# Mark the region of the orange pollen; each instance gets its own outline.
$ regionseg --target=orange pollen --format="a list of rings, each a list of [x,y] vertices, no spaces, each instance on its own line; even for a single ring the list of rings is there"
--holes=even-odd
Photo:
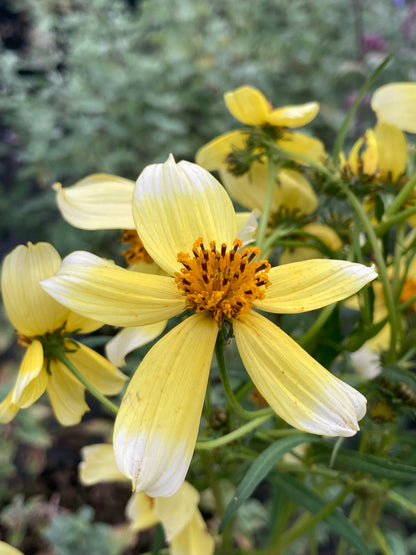
[[[150,264],[154,261],[153,260],[146,250],[136,231],[134,230],[123,230],[120,240],[121,243],[127,243],[131,245],[129,249],[122,251],[122,255],[125,257],[127,264],[132,264],[141,261]]]
[[[236,239],[233,244],[233,248],[227,251],[227,246],[223,243],[218,251],[215,241],[210,242],[210,248],[206,250],[202,238],[198,238],[193,245],[192,254],[186,253],[179,253],[177,259],[184,267],[174,275],[178,288],[186,297],[186,306],[196,312],[209,311],[220,327],[225,318],[234,319],[239,318],[250,310],[254,301],[264,299],[265,289],[271,284],[266,275],[271,267],[267,260],[258,261],[254,260],[260,253],[259,249],[255,247],[247,248],[239,252],[243,241]]]
[[[410,278],[407,278],[402,290],[400,298],[401,302],[405,302],[410,299],[414,296],[416,295],[416,281]],[[416,311],[416,300],[413,304],[412,302],[411,308]]]
[[[27,348],[32,343],[33,339],[24,335],[17,331],[17,343],[21,346]]]

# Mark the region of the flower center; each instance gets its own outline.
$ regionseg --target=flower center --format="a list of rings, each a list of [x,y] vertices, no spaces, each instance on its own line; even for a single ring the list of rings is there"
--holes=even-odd
[[[120,240],[121,243],[126,243],[132,245],[127,249],[121,252],[127,263],[130,264],[136,263],[142,261],[149,264],[153,263],[153,260],[146,250],[136,231],[134,230],[123,230]]]
[[[242,241],[237,239],[233,242],[233,248],[228,251],[226,244],[222,244],[220,250],[217,250],[215,241],[211,241],[209,250],[205,248],[202,238],[198,238],[195,242],[192,250],[193,256],[185,253],[179,253],[177,259],[183,265],[182,269],[174,274],[177,285],[186,297],[186,306],[196,312],[210,311],[220,327],[225,318],[238,318],[249,311],[255,300],[264,298],[264,289],[270,285],[267,275],[271,265],[265,260],[257,261],[253,259],[261,253],[257,247],[246,248],[241,252],[237,252],[242,245]]]

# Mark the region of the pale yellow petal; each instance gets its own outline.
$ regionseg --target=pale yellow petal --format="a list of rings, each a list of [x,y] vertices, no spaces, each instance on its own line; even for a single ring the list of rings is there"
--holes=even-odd
[[[316,102],[311,102],[300,105],[285,106],[274,110],[267,115],[267,122],[272,125],[276,126],[294,128],[303,126],[307,124],[315,118],[319,111],[319,104]]]
[[[173,316],[180,314],[184,309],[184,299],[180,294],[173,278],[166,276],[146,274],[130,271],[86,252],[78,251],[66,257],[60,269],[55,276],[42,282],[42,286],[51,295],[72,310],[90,318],[116,326],[131,326],[144,325],[164,321]]]
[[[253,242],[256,236],[258,228],[258,220],[260,216],[260,211],[254,210],[250,212],[240,212],[236,213],[236,220],[238,232],[237,236],[243,243],[243,247]]]
[[[378,122],[374,130],[374,132],[377,144],[380,176],[384,180],[389,180],[396,181],[400,176],[406,172],[408,151],[405,137],[402,131],[397,126],[382,122]]]
[[[376,113],[379,120],[396,126],[405,131],[416,133],[416,83],[410,82],[398,82],[385,85],[377,89],[373,95],[371,101],[371,107]]]
[[[331,374],[325,369],[277,326],[260,314],[253,311],[244,318],[234,322],[233,326],[238,349],[246,369],[260,393],[278,415],[294,427],[312,433],[330,436],[352,436],[359,430],[358,422],[365,414],[366,400],[360,393]]]
[[[151,324],[146,326],[141,326],[125,328],[118,332],[105,346],[106,357],[116,366],[121,366],[125,365],[125,356],[132,351],[156,339],[164,330],[167,324],[166,320],[155,324]]]
[[[192,518],[186,527],[177,535],[172,540],[170,546],[170,551],[171,555],[213,555],[215,547],[214,541],[208,531],[205,523],[199,511],[195,511]]]
[[[2,541],[0,541],[0,555],[23,555],[23,553],[19,550],[8,544]]]
[[[102,443],[84,446],[81,450],[82,460],[79,464],[78,469],[80,482],[85,485],[92,485],[101,482],[125,481],[126,477],[119,471],[116,463],[112,444],[106,444]]]
[[[12,398],[13,390],[11,390],[4,400],[0,404],[0,423],[5,424],[10,422],[16,415],[20,407],[13,403],[12,402]]]
[[[21,244],[5,257],[2,270],[2,295],[7,314],[14,327],[22,334],[29,337],[40,335],[50,332],[62,326],[65,321],[68,310],[53,299],[41,288],[40,281],[53,275],[58,269],[61,263],[61,258],[53,246],[48,243],[28,243],[27,247]]]
[[[48,381],[47,374],[44,367],[44,358],[43,347],[39,341],[34,341],[27,349],[20,368],[16,383],[13,389],[12,402],[17,404],[21,408],[26,408],[34,403],[44,392]]]
[[[363,174],[369,176],[375,175],[380,165],[380,157],[378,148],[377,141],[374,131],[370,129],[365,132],[365,144],[366,148],[362,154]]]
[[[234,117],[241,122],[248,125],[261,125],[266,123],[268,115],[272,108],[270,104],[262,92],[255,88],[248,86],[243,86],[232,91],[230,91],[224,94],[224,98],[227,108]]]
[[[377,277],[374,267],[367,267],[361,264],[340,260],[315,259],[272,267],[268,274],[271,284],[266,291],[264,299],[254,303],[259,309],[276,313],[298,313],[320,308],[329,304],[348,298],[359,290],[365,285]]]
[[[133,530],[144,530],[157,524],[159,520],[154,510],[154,499],[144,493],[140,492],[138,493],[133,493],[128,502],[126,508],[126,515]]]
[[[73,425],[79,423],[84,413],[90,410],[85,401],[85,391],[83,386],[70,375],[68,370],[60,363],[55,361],[50,361],[50,375],[47,387],[47,392],[49,396],[53,410],[58,421],[63,425]]]
[[[59,182],[54,185],[57,195],[56,200],[62,216],[72,225],[79,228],[92,230],[101,229],[135,229],[131,208],[134,186],[134,182],[114,175],[102,174],[93,174],[83,179],[70,187],[63,188]]]
[[[15,385],[13,389],[12,400],[13,403],[17,403],[24,390],[32,381],[37,379],[43,367],[44,361],[44,357],[42,344],[38,340],[34,340],[26,350],[21,364]],[[42,391],[35,400],[44,392]]]
[[[189,522],[196,511],[200,497],[198,492],[190,483],[185,481],[174,495],[167,497],[156,497],[154,500],[154,510],[163,526],[165,533],[165,537],[168,542],[171,542],[173,537],[177,536]]]
[[[124,386],[127,376],[125,375],[108,360],[90,348],[78,342],[73,342],[76,346],[76,350],[67,353],[67,356],[84,377],[100,392],[105,395],[114,395],[120,392]],[[71,349],[71,343],[67,341],[66,345]]]
[[[348,159],[348,164],[350,168],[353,175],[357,177],[361,176],[362,170],[362,164],[361,160],[360,155],[361,150],[364,143],[364,137],[360,137],[353,145],[350,151]]]
[[[276,176],[277,185],[274,196],[272,210],[276,211],[279,208],[283,207],[291,212],[299,211],[302,214],[310,214],[316,210],[318,203],[317,197],[310,183],[304,178],[302,174],[294,170],[287,169],[283,169]]]
[[[199,426],[212,356],[218,331],[217,322],[203,314],[195,314],[184,321],[159,340],[148,353],[136,371],[128,387],[115,421],[114,444],[116,459],[119,469],[133,480],[133,486],[136,491],[143,491],[152,497],[173,495],[183,482],[193,453]]]
[[[215,138],[200,148],[195,155],[195,163],[209,171],[219,170],[222,166],[226,165],[227,158],[233,150],[237,150],[246,149],[247,143],[248,133],[241,130],[233,130]]]
[[[282,138],[278,140],[278,144],[282,147],[292,152],[293,154],[293,160],[297,161],[301,164],[306,164],[301,160],[296,158],[296,154],[300,154],[306,156],[316,162],[321,162],[325,160],[326,154],[323,143],[318,139],[301,133],[293,132],[286,132]]]
[[[333,251],[336,252],[340,250],[342,246],[342,241],[339,236],[332,227],[322,224],[313,222],[305,225],[302,229],[307,232],[316,237],[320,240]]]
[[[103,326],[103,323],[93,319],[86,317],[68,310],[68,314],[66,322],[65,329],[69,332],[75,332],[85,334],[95,331]]]
[[[267,192],[268,178],[268,171],[266,163],[255,161],[252,164],[248,172],[240,176],[237,176],[229,172],[224,168],[220,169],[219,173],[221,180],[232,198],[241,205],[251,210],[258,210],[260,213],[263,209]]]
[[[133,213],[138,233],[147,251],[156,262],[169,273],[179,270],[180,266],[176,258],[179,252],[191,253],[194,241],[201,236],[208,246],[211,240],[220,245],[224,243],[230,246],[237,235],[235,213],[231,200],[219,182],[203,168],[192,163],[184,161],[177,164],[171,155],[166,163],[147,166],[137,180],[133,205]]]

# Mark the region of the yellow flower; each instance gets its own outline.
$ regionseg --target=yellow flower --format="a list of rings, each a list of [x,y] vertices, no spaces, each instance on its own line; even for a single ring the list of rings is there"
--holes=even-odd
[[[236,119],[245,124],[262,126],[270,125],[276,128],[278,137],[275,143],[292,152],[294,161],[297,154],[301,154],[320,162],[325,156],[325,149],[320,141],[312,137],[289,130],[309,123],[317,114],[320,106],[314,101],[306,104],[273,109],[262,93],[253,87],[245,86],[230,92],[225,93],[224,97],[227,107]],[[230,155],[234,152],[246,149],[250,131],[246,129],[238,129],[221,135],[197,150],[195,162],[209,171],[218,171],[224,184],[232,197],[244,206],[254,209],[263,209],[262,201],[265,197],[268,185],[268,178],[267,161],[264,157],[252,163],[245,173],[238,172],[237,176],[230,165]],[[277,182],[294,181],[305,183],[306,181],[300,173],[292,170],[280,169],[277,176]]]
[[[164,529],[166,539],[170,545],[171,555],[212,555],[214,551],[214,541],[208,532],[204,521],[198,509],[199,493],[190,483],[184,482],[177,492],[170,497],[159,497],[153,498],[143,493],[134,493],[127,504],[126,513],[131,525],[134,530],[143,530],[155,525],[160,522]],[[115,461],[113,446],[109,444],[96,444],[87,446],[82,449],[82,461],[79,466],[80,481],[85,485],[92,485],[100,482],[117,481],[123,481],[127,479],[118,469]]]
[[[164,270],[154,262],[145,249],[136,231],[132,214],[132,204],[135,182],[114,175],[104,174],[94,174],[86,177],[72,186],[64,188],[60,183],[55,183],[54,188],[57,193],[57,203],[60,211],[65,220],[75,227],[91,230],[108,229],[123,229],[122,242],[127,242],[131,245],[129,249],[123,252],[130,270],[152,274],[165,274]],[[133,350],[157,338],[164,330],[166,326],[166,321],[143,326],[126,328],[117,333],[107,344],[105,349],[107,358],[116,366],[121,366],[125,364],[125,356]],[[238,237],[242,239],[244,244],[252,241],[257,227],[256,220],[252,213],[242,212],[236,215],[239,232]]]
[[[243,86],[233,91],[228,92],[224,94],[224,98],[227,108],[237,120],[247,125],[263,125],[267,124],[278,127],[300,127],[305,125],[314,119],[318,113],[319,109],[319,103],[313,102],[300,105],[287,106],[280,108],[273,108],[265,97],[260,91],[253,87],[247,86]]]
[[[64,425],[71,425],[79,422],[83,414],[89,409],[84,399],[84,388],[62,363],[49,354],[47,346],[59,345],[65,350],[68,357],[91,384],[104,394],[116,394],[122,389],[126,377],[106,359],[71,337],[74,333],[87,333],[98,329],[103,324],[86,317],[82,317],[72,312],[45,293],[39,282],[53,275],[60,267],[61,259],[54,247],[47,243],[39,243],[35,245],[29,243],[27,247],[22,245],[18,246],[5,258],[2,271],[2,295],[6,311],[18,334],[19,342],[27,348],[19,372],[15,386],[0,405],[0,422],[9,422],[16,414],[20,408],[26,408],[32,404],[47,390],[55,414],[59,422]]]
[[[113,325],[128,326],[154,323],[180,314],[187,308],[194,312],[156,343],[146,356],[133,377],[123,399],[115,424],[114,443],[117,462],[120,470],[132,479],[136,491],[143,491],[152,496],[169,496],[177,491],[184,479],[194,450],[211,362],[219,327],[225,318],[232,323],[237,345],[244,364],[259,392],[282,418],[299,429],[330,436],[353,436],[365,411],[365,399],[361,394],[328,372],[271,321],[252,308],[278,313],[297,313],[317,309],[350,296],[377,276],[373,269],[345,261],[319,259],[271,268],[267,261],[256,261],[257,249],[250,248],[240,251],[233,205],[225,190],[208,172],[194,164],[184,161],[177,164],[171,156],[166,163],[148,166],[139,177],[133,203],[133,213],[137,230],[151,256],[170,275],[150,276],[119,268],[89,253],[74,253],[66,258],[55,276],[42,282],[45,290],[68,307]]]

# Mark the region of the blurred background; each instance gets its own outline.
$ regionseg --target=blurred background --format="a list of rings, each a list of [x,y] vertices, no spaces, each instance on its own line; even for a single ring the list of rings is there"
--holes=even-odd
[[[58,215],[51,185],[57,180],[67,187],[91,172],[107,172],[135,180],[146,164],[165,160],[171,151],[177,159],[192,159],[197,149],[208,140],[238,124],[226,110],[223,100],[224,92],[246,83],[262,90],[275,106],[312,101],[320,102],[321,112],[309,128],[329,145],[357,91],[388,53],[394,58],[378,79],[377,85],[396,80],[416,80],[416,2],[400,0],[322,0],[315,2],[304,0],[228,0],[141,0],[3,0],[0,9],[1,60],[0,67],[0,249],[2,257],[19,242],[50,240],[63,255],[76,248],[88,246],[94,234],[75,233]],[[375,122],[366,98],[351,131],[354,136]]]
[[[3,0],[0,4],[0,238],[1,259],[19,243],[49,241],[64,255],[81,248],[106,256],[115,232],[75,230],[60,217],[51,185],[57,181],[68,187],[90,173],[107,172],[135,180],[147,164],[164,161],[171,151],[177,159],[192,160],[199,146],[238,124],[226,110],[222,93],[247,83],[262,90],[275,106],[316,101],[321,105],[320,115],[307,127],[330,148],[349,107],[373,70],[389,55],[393,57],[374,87],[393,81],[416,81],[416,2],[409,0],[290,0],[120,0]],[[83,488],[76,477],[80,446],[109,437],[111,423],[89,397],[92,413],[81,427],[59,428],[46,405],[35,405],[2,429],[0,444],[0,538],[23,547],[26,555],[41,553],[118,554],[137,553],[139,549],[121,526],[130,486],[115,490],[112,486]],[[0,385],[8,390],[8,378],[14,378],[22,353],[16,350],[14,331],[2,311],[0,341]],[[370,94],[362,103],[350,131],[349,143],[376,122],[369,105]],[[86,542],[81,551],[70,546],[82,536]],[[142,535],[141,544],[146,551],[146,535]]]

